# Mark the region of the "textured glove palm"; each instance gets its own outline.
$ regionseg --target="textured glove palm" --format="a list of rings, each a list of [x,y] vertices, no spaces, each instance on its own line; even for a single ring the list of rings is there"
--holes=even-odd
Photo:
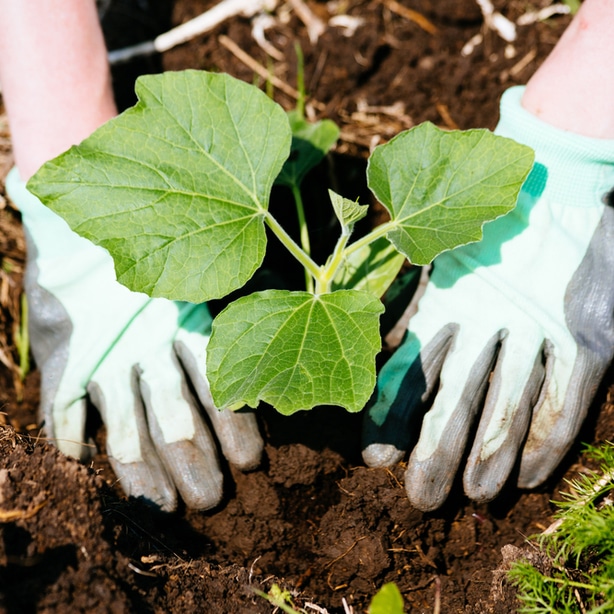
[[[87,392],[99,411],[107,430],[107,448],[110,460],[127,494],[147,498],[165,510],[173,510],[177,502],[176,488],[189,508],[205,509],[216,505],[222,497],[222,475],[214,440],[188,387],[187,375],[217,435],[225,457],[240,468],[248,469],[257,466],[263,448],[254,415],[246,413],[219,412],[213,405],[205,375],[205,355],[211,321],[207,306],[153,299],[117,284],[112,260],[107,252],[72,232],[65,222],[27,191],[14,168],[7,180],[7,192],[21,211],[28,241],[28,255],[25,285],[29,304],[31,349],[41,373],[41,411],[46,430],[63,452],[84,458],[86,450],[83,445]]]
[[[537,161],[512,213],[485,226],[483,241],[441,255],[436,261],[425,295],[420,300],[418,313],[410,320],[407,337],[379,375],[376,398],[365,419],[363,457],[370,466],[388,465],[400,460],[416,437],[416,431],[422,420],[418,441],[410,457],[405,478],[409,498],[415,506],[426,511],[439,507],[447,496],[465,452],[470,451],[463,477],[466,494],[479,502],[496,497],[520,457],[518,485],[532,488],[547,479],[572,444],[614,351],[614,209],[607,203],[614,182],[614,143],[572,135],[545,124],[521,108],[522,88],[512,88],[503,95],[498,133],[535,148]],[[423,405],[432,400],[432,406],[422,421]]]

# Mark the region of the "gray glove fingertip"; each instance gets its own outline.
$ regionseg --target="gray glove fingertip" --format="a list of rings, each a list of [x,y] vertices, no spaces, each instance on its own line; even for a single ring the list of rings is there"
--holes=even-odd
[[[470,409],[465,404],[461,404],[456,408],[447,424],[439,444],[427,458],[421,458],[415,448],[410,456],[405,474],[405,487],[410,501],[413,506],[422,511],[432,511],[442,506],[447,498],[450,492],[459,467],[468,433],[478,408],[478,403],[473,403]]]
[[[161,439],[161,433],[153,435],[157,450],[174,481],[181,497],[189,509],[205,510],[215,507],[221,502],[223,495],[223,476],[218,462],[215,447],[209,434],[197,436],[192,440],[185,440],[168,444]]]
[[[566,324],[578,349],[575,357],[570,351],[564,354],[568,361],[573,357],[573,366],[561,367],[555,352],[550,352],[543,392],[536,408],[521,459],[518,486],[522,488],[533,488],[541,484],[550,476],[569,450],[578,434],[600,382],[612,360],[614,352],[614,294],[612,290],[614,282],[614,251],[611,246],[614,239],[614,208],[606,206],[580,264],[566,288],[565,317]],[[611,175],[607,175],[601,170],[601,182],[609,176],[606,194],[611,195]],[[611,174],[612,163],[605,167]],[[606,197],[603,202],[612,202]],[[564,398],[561,393],[565,389]]]
[[[383,382],[376,390],[376,399],[365,412],[362,431],[363,459],[368,467],[384,467],[392,465],[402,460],[412,443],[412,426],[420,422],[421,414],[425,403],[431,395],[438,380],[443,363],[458,327],[451,324],[444,327],[426,347],[420,351],[417,359],[409,366],[392,364],[393,368],[405,368],[406,372],[398,388],[391,393]],[[380,375],[381,382],[385,381],[386,364]],[[419,342],[414,338],[405,342],[415,344],[419,350]],[[390,360],[395,361],[396,354]]]
[[[252,412],[240,410],[234,412],[228,409],[220,411],[214,406],[209,407],[204,405],[220,443],[224,457],[234,466],[243,471],[249,471],[257,468],[260,464],[264,448],[264,443],[260,434],[256,417]]]
[[[518,463],[518,454],[524,442],[530,423],[532,411],[537,401],[545,376],[542,352],[540,351],[535,360],[533,368],[518,403],[512,408],[505,404],[496,412],[495,408],[500,400],[501,382],[504,376],[501,367],[504,358],[501,354],[492,377],[483,411],[463,477],[464,490],[469,498],[478,502],[490,501],[497,496],[507,481],[513,468]],[[505,426],[507,432],[503,441],[493,453],[486,455],[484,443],[487,429],[492,421],[497,421],[499,425]],[[512,417],[508,424],[504,416],[509,413]]]
[[[606,368],[606,364],[596,365],[587,351],[582,351],[577,356],[562,405],[557,405],[555,392],[559,386],[555,358],[551,357],[546,367],[546,379],[529,428],[529,433],[522,454],[518,482],[520,488],[535,488],[547,480],[566,455],[576,438],[587,414],[598,384],[601,380]]]
[[[208,435],[209,441],[203,442],[207,437],[196,437],[192,440],[185,440],[169,444],[165,444],[154,435],[158,452],[174,481],[181,497],[188,508],[198,510],[205,510],[213,508],[221,502],[223,495],[223,476],[217,460],[215,447],[212,452],[207,452],[206,447],[213,443]]]
[[[145,405],[149,431],[156,450],[187,507],[192,509],[203,510],[209,509],[219,504],[223,496],[223,475],[219,463],[216,445],[209,431],[203,423],[187,390],[184,391],[184,401],[189,405],[195,432],[191,438],[172,442],[167,442],[153,410],[153,403],[150,388],[142,379],[140,383],[141,394]]]
[[[225,409],[220,411],[215,405],[211,396],[209,385],[195,356],[186,343],[178,339],[174,344],[174,349],[193,386],[217,436],[224,456],[232,465],[244,471],[252,470],[258,467],[261,461],[264,445],[259,429],[255,414],[250,411],[239,411],[235,412]]]
[[[431,409],[425,417],[418,444],[410,456],[405,475],[405,484],[410,503],[422,511],[431,511],[440,507],[448,497],[466,448],[468,439],[476,417],[480,411],[496,354],[497,346],[504,332],[502,331],[487,340],[479,354],[469,363],[460,338],[455,339],[454,346],[449,352],[442,370],[448,373],[467,373],[466,380],[460,395],[455,393],[446,399],[443,375],[440,389]],[[457,398],[456,405],[452,410],[444,405],[450,402],[450,398]],[[454,385],[450,381],[447,386]]]
[[[447,467],[440,466],[440,471],[433,471],[433,463],[413,462],[407,469],[404,476],[405,488],[411,505],[422,512],[434,511],[443,505],[449,494],[456,472],[457,464]]]
[[[138,393],[137,374],[133,373],[133,382],[132,387],[136,394],[132,397],[133,407],[127,411],[133,414],[137,424],[138,434],[138,442],[134,442],[138,449],[141,460],[130,462],[124,462],[114,457],[111,443],[113,435],[107,426],[107,452],[109,461],[123,489],[127,496],[144,499],[151,502],[162,510],[168,512],[174,511],[177,506],[177,493],[172,481],[161,460],[157,454],[148,434],[148,428],[143,404]],[[96,382],[92,381],[88,386],[88,393],[93,403],[100,413],[104,423],[108,410],[108,405],[103,390]],[[118,412],[120,408],[114,407],[114,411]]]
[[[399,449],[394,444],[379,444],[375,443],[369,445],[362,450],[362,456],[363,460],[368,467],[372,468],[389,467],[403,460],[407,450],[406,448]]]
[[[411,429],[411,424],[419,422],[420,418],[419,414],[423,406],[426,386],[422,363],[419,358],[409,368],[394,398],[388,399],[385,391],[377,391],[377,398],[374,405],[366,410],[362,426],[362,456],[366,465],[370,467],[388,467],[401,461],[405,455],[410,445]],[[379,415],[384,405],[388,405],[383,422],[380,423]]]
[[[93,452],[89,447],[82,444],[85,434],[86,398],[76,399],[67,406],[60,407],[56,405],[58,394],[69,359],[69,348],[73,327],[69,314],[57,298],[38,283],[39,271],[37,264],[38,251],[27,229],[25,229],[28,255],[24,280],[24,284],[28,300],[30,345],[32,353],[41,373],[40,396],[40,407],[39,411],[47,436],[55,441],[56,445],[63,453],[84,461],[89,459]]]
[[[177,507],[177,493],[162,463],[151,447],[153,454],[144,452],[145,461],[133,463],[121,463],[109,455],[109,461],[123,489],[127,496],[146,500],[165,512],[174,512]]]

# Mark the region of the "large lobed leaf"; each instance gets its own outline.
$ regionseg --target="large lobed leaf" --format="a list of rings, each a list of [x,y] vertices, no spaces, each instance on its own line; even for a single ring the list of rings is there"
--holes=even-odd
[[[215,318],[207,353],[207,373],[213,398],[218,407],[238,407],[246,404],[254,408],[262,400],[274,406],[279,412],[286,414],[320,405],[339,405],[350,411],[360,411],[369,399],[375,384],[375,357],[381,346],[379,331],[379,316],[383,310],[383,304],[369,293],[352,290],[344,290],[318,296],[305,292],[270,290],[253,294],[235,301]]]
[[[393,228],[385,235],[413,264],[427,265],[441,252],[482,238],[482,225],[508,212],[514,207],[521,187],[532,167],[534,158],[531,148],[484,130],[456,131],[446,132],[429,123],[425,123],[398,135],[389,142],[375,149],[368,162],[368,185],[378,199],[390,212]]]
[[[42,167],[27,187],[83,236],[108,249],[114,259],[118,280],[133,290],[164,297],[195,302],[221,297],[244,285],[263,260],[266,242],[263,220],[273,183],[290,151],[291,133],[285,112],[257,88],[226,75],[192,70],[138,78],[136,88],[139,103],[99,129],[87,140]]]

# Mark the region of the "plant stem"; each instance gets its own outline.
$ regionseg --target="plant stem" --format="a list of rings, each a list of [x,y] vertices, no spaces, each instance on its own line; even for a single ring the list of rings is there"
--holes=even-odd
[[[345,250],[345,256],[348,256],[358,250],[367,245],[368,245],[384,235],[391,230],[395,228],[396,224],[390,221],[376,227],[370,232],[350,245]]]
[[[346,245],[351,233],[350,229],[343,227],[342,232],[332,254],[320,275],[317,279],[316,290],[316,294],[322,294],[330,292],[330,287],[340,265],[347,254]]]
[[[306,220],[302,197],[299,186],[293,183],[291,188],[295,203],[299,225],[301,246],[303,251],[307,256],[311,256],[311,252],[309,232]],[[308,292],[313,292],[313,278],[306,269],[305,274],[306,288]]]
[[[24,381],[26,376],[30,370],[29,352],[30,348],[28,317],[28,302],[25,292],[21,296],[21,313],[19,329],[15,339],[19,357],[19,373],[21,381]]]
[[[321,274],[321,269],[311,258],[292,238],[270,213],[267,210],[264,214],[264,220],[275,235],[295,258],[299,261],[313,279],[318,279]]]
[[[263,592],[257,589],[253,589],[255,594],[260,597],[266,599],[270,603],[277,608],[279,608],[288,614],[301,614],[297,610],[283,600],[283,598],[277,598],[274,596]]]
[[[305,104],[305,92],[304,69],[304,58],[301,46],[297,39],[294,46],[295,52],[297,59],[297,89],[299,93],[296,106],[296,110],[299,114],[301,118],[304,118]]]

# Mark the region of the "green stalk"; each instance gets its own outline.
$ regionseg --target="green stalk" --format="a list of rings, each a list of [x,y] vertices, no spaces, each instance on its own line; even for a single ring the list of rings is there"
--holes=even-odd
[[[268,57],[267,66],[267,71],[269,76],[265,83],[265,92],[268,97],[272,100],[274,100],[274,87],[272,81],[270,77],[274,74],[274,66],[272,61],[270,57]],[[257,85],[257,77],[258,76],[254,75],[254,85],[258,86]]]
[[[270,213],[267,210],[264,215],[264,220],[275,235],[288,250],[301,264],[305,268],[307,273],[314,279],[318,280],[321,274],[321,269],[311,258],[292,238]]]
[[[280,609],[287,614],[300,614],[300,612],[295,609],[289,604],[283,600],[283,596],[279,596],[271,595],[257,589],[254,589],[254,593],[258,596],[265,599],[275,607]]]
[[[390,221],[378,226],[366,235],[354,242],[345,249],[345,256],[348,256],[356,251],[380,238],[396,227],[396,223]]]
[[[320,275],[317,279],[316,294],[320,294],[329,293],[331,284],[340,266],[347,254],[346,246],[352,232],[347,227],[343,227],[342,232],[332,254]]]
[[[297,90],[299,94],[296,105],[296,111],[300,114],[300,118],[304,118],[305,102],[305,92],[304,69],[304,57],[300,43],[296,40],[294,47],[297,58]]]
[[[299,225],[301,246],[306,255],[311,256],[311,252],[309,232],[306,220],[302,197],[299,186],[294,183],[291,188],[295,203]],[[306,290],[313,293],[313,278],[306,269],[305,272]]]
[[[29,353],[30,347],[28,321],[28,301],[24,292],[21,296],[21,314],[19,330],[15,340],[19,356],[19,373],[21,381],[23,381],[30,370]]]

